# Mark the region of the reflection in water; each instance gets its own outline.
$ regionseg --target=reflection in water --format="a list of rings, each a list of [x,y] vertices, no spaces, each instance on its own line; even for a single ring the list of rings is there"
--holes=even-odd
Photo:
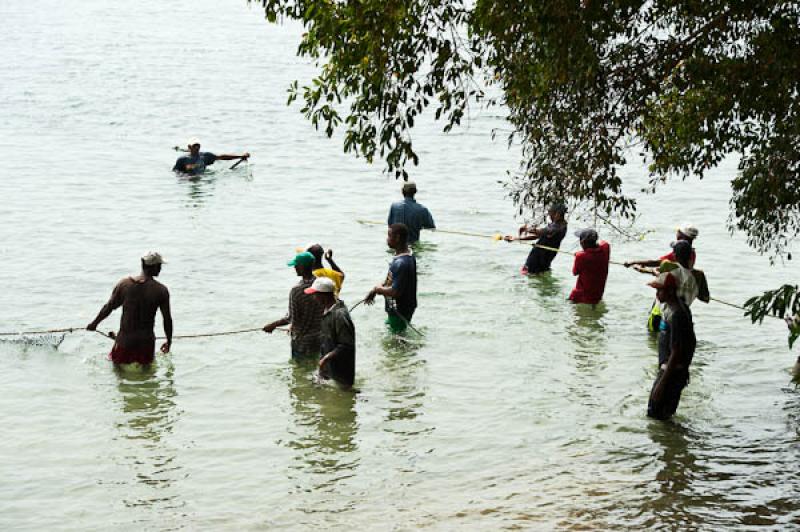
[[[601,302],[595,305],[581,304],[571,304],[574,314],[574,320],[567,325],[567,337],[574,347],[568,351],[577,371],[575,378],[568,379],[568,386],[573,393],[580,397],[583,403],[592,406],[599,406],[604,400],[600,397],[596,397],[598,374],[607,368],[609,362],[612,358],[611,354],[607,352],[607,339],[604,318],[608,310],[605,303]]]
[[[356,393],[352,390],[343,390],[330,381],[319,381],[313,376],[317,364],[313,361],[292,364],[289,388],[295,419],[289,430],[291,438],[288,446],[299,451],[294,469],[311,472],[322,476],[313,488],[332,488],[340,480],[352,476],[358,463],[356,456],[357,446],[355,439],[357,425],[355,405]],[[304,485],[298,487],[302,492],[309,487]]]
[[[408,331],[404,334],[396,335],[388,333],[382,338],[382,345],[385,355],[381,359],[381,364],[385,373],[390,378],[385,391],[389,404],[386,410],[387,431],[401,434],[414,435],[431,431],[429,427],[413,423],[409,425],[408,422],[416,420],[423,413],[425,393],[419,373],[424,364],[424,360],[419,357],[417,352],[423,345],[423,339],[412,331]]]
[[[208,198],[212,196],[216,181],[216,176],[214,171],[207,171],[197,176],[176,174],[179,183],[186,186],[188,197],[186,206],[190,208],[198,208],[203,206]]]
[[[121,401],[122,419],[116,424],[121,436],[115,439],[122,441],[119,448],[128,452],[119,465],[126,466],[135,474],[135,482],[129,492],[130,496],[122,501],[129,507],[163,505],[168,508],[178,507],[177,496],[171,489],[181,474],[181,467],[176,464],[176,451],[165,440],[171,435],[178,414],[174,400],[176,393],[173,380],[174,366],[169,358],[165,357],[148,369],[134,365],[125,368],[115,367]]]

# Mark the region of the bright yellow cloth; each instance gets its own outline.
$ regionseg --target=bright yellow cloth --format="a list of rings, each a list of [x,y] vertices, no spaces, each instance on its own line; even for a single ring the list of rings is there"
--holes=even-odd
[[[326,277],[330,279],[334,282],[335,288],[335,295],[338,297],[343,283],[344,275],[341,273],[329,268],[321,268],[312,271],[312,274],[316,277]]]

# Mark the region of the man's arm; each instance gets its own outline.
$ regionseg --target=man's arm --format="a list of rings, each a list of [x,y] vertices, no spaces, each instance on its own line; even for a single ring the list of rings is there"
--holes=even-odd
[[[173,323],[171,313],[169,292],[165,288],[165,295],[159,307],[162,316],[164,332],[165,332],[166,340],[160,349],[162,353],[168,353],[171,347],[173,332]]]
[[[244,153],[240,155],[234,154],[226,154],[216,155],[216,159],[219,160],[227,160],[244,159],[248,159],[250,155],[248,152]]]
[[[289,325],[292,321],[295,312],[294,291],[291,291],[289,299],[289,308],[287,314],[282,318],[278,320],[271,322],[264,326],[262,330],[267,333],[272,333],[277,327],[282,326]]]
[[[435,223],[429,210],[426,207],[424,214],[424,218],[423,222],[422,227],[426,229],[436,229]]]
[[[343,281],[345,277],[345,273],[338,266],[333,259],[333,250],[329,248],[325,254],[325,258],[328,262],[333,270],[341,274]]]
[[[661,261],[657,259],[650,260],[630,261],[624,263],[625,267],[632,267],[637,266],[650,268],[651,267],[657,267],[661,265]]]
[[[116,285],[107,303],[103,306],[94,320],[87,325],[86,329],[90,331],[95,331],[98,325],[111,314],[112,311],[122,305],[122,297],[120,284]]]

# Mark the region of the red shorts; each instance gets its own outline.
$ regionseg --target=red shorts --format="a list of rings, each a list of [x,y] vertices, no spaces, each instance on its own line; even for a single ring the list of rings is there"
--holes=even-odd
[[[153,363],[155,352],[155,343],[144,346],[140,346],[131,348],[123,348],[116,342],[109,355],[109,359],[116,364],[124,364],[137,363],[145,365]]]

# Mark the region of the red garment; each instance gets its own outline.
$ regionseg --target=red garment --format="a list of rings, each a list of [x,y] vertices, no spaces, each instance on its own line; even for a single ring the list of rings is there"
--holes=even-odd
[[[568,298],[575,303],[597,304],[602,298],[607,280],[610,255],[610,245],[602,240],[597,247],[583,250],[576,253],[573,269],[573,274],[578,276],[576,286]]]
[[[126,348],[121,347],[116,341],[108,357],[116,364],[124,364],[137,363],[145,365],[153,363],[155,352],[155,343]]]
[[[659,261],[663,261],[666,260],[672,262],[678,262],[675,255],[674,251],[670,252],[670,253],[659,258]],[[696,260],[696,254],[694,249],[692,249],[691,258],[689,266],[690,269],[693,268]]]

